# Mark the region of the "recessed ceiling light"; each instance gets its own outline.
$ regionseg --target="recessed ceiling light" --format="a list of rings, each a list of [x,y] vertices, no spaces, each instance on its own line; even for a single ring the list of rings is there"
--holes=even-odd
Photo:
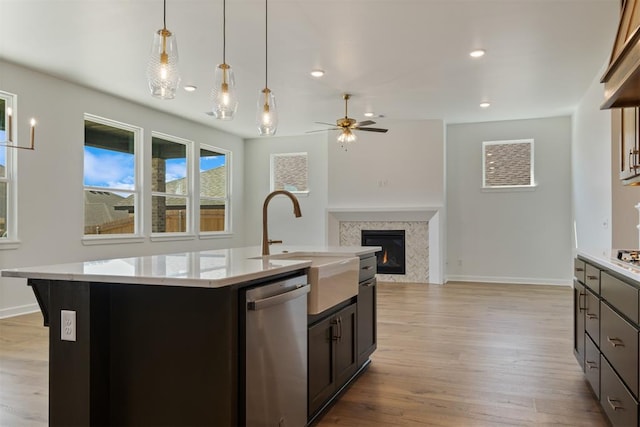
[[[374,115],[374,113],[372,112],[365,112],[364,115],[366,117],[373,117]]]
[[[488,108],[491,104],[488,102],[483,102],[478,105],[482,108]]]
[[[189,92],[193,92],[198,88],[194,85],[185,85],[184,88],[185,91]]]
[[[312,70],[310,74],[311,74],[311,76],[318,78],[324,76],[325,73],[324,70],[316,69],[314,70]]]
[[[471,51],[469,55],[474,58],[479,58],[485,55],[486,51],[482,49],[479,49]]]

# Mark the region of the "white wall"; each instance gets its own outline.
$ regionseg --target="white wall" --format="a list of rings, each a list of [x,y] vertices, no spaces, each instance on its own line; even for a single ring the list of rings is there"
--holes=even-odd
[[[334,140],[335,135],[331,135],[329,146],[329,206],[334,207],[400,207],[423,206],[443,206],[445,194],[444,171],[444,123],[440,120],[404,121],[383,120],[378,124],[389,129],[387,134],[359,132],[357,142],[351,145],[345,153]]]
[[[0,250],[0,269],[105,258],[240,246],[244,245],[243,210],[244,145],[241,138],[189,121],[169,115],[8,63],[0,62],[2,73],[0,83],[1,89],[18,95],[19,135],[24,144],[28,131],[27,119],[33,116],[38,120],[35,151],[18,151],[18,208],[20,245],[18,249]],[[152,242],[147,238],[141,243],[86,246],[82,244],[83,226],[83,176],[84,112],[144,127],[145,154],[150,160],[151,131],[157,131],[199,142],[204,142],[232,151],[232,221],[234,228],[233,236],[219,239]],[[0,317],[35,308],[35,300],[24,279],[0,278]],[[150,200],[146,200],[142,208],[150,213]],[[151,181],[147,178],[143,185],[149,190]]]
[[[266,137],[246,140],[245,149],[245,168],[247,175],[245,183],[245,209],[244,226],[247,245],[260,245],[262,232],[262,209],[265,198],[270,193],[270,154],[308,152],[309,190],[308,196],[298,196],[303,217],[295,218],[291,201],[281,194],[270,201],[268,212],[269,238],[276,240],[283,240],[286,245],[323,245],[325,241],[325,211],[327,204],[327,135],[321,132],[308,135],[292,137]]]
[[[447,239],[448,280],[548,284],[569,284],[572,276],[571,262],[571,119],[567,117],[452,125],[447,126]],[[535,178],[538,185],[534,191],[482,192],[482,141],[534,138],[535,161]]]
[[[572,165],[573,207],[577,248],[593,255],[602,255],[611,248],[611,230],[610,226],[612,214],[611,171],[611,111],[599,109],[604,97],[603,85],[599,81],[600,72],[592,83],[580,102],[573,119]]]
[[[379,127],[389,128],[389,132],[384,134],[363,132],[358,132],[358,140],[345,151],[335,141],[335,134],[330,135],[328,144],[329,186],[329,209],[354,213],[364,211],[364,218],[373,212],[379,221],[390,220],[403,215],[408,211],[420,211],[420,216],[429,215],[429,282],[443,284],[446,241],[445,146],[445,128],[442,120],[417,120],[405,121],[384,119],[377,123]],[[327,240],[330,244],[338,240],[335,212],[328,217],[330,235]]]

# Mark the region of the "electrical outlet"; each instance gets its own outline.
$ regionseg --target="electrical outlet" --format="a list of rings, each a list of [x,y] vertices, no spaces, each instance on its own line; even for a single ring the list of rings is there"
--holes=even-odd
[[[76,341],[76,312],[67,310],[61,310],[61,340],[66,341]]]

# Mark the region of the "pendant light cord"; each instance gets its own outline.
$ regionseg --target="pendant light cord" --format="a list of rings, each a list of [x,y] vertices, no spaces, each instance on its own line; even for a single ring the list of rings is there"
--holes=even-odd
[[[268,23],[268,0],[265,0],[265,88],[268,88],[268,78],[267,80],[268,74],[268,44],[267,40],[268,36],[268,29],[267,31]]]
[[[226,0],[223,0],[223,64],[226,64]]]
[[[164,0],[163,3],[163,27],[166,31],[166,0]]]

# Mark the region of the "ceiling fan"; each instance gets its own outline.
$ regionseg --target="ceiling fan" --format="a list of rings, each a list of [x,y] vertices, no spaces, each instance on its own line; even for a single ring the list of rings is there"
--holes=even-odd
[[[337,139],[342,145],[354,142],[357,140],[354,130],[375,132],[382,133],[386,133],[389,129],[365,127],[375,124],[375,121],[368,120],[357,122],[355,119],[348,117],[348,101],[352,95],[348,94],[343,94],[343,98],[345,102],[345,117],[336,120],[336,124],[335,125],[323,122],[314,122],[316,123],[331,126],[333,128],[319,130],[309,131],[307,133],[329,130],[341,130],[341,132]]]

